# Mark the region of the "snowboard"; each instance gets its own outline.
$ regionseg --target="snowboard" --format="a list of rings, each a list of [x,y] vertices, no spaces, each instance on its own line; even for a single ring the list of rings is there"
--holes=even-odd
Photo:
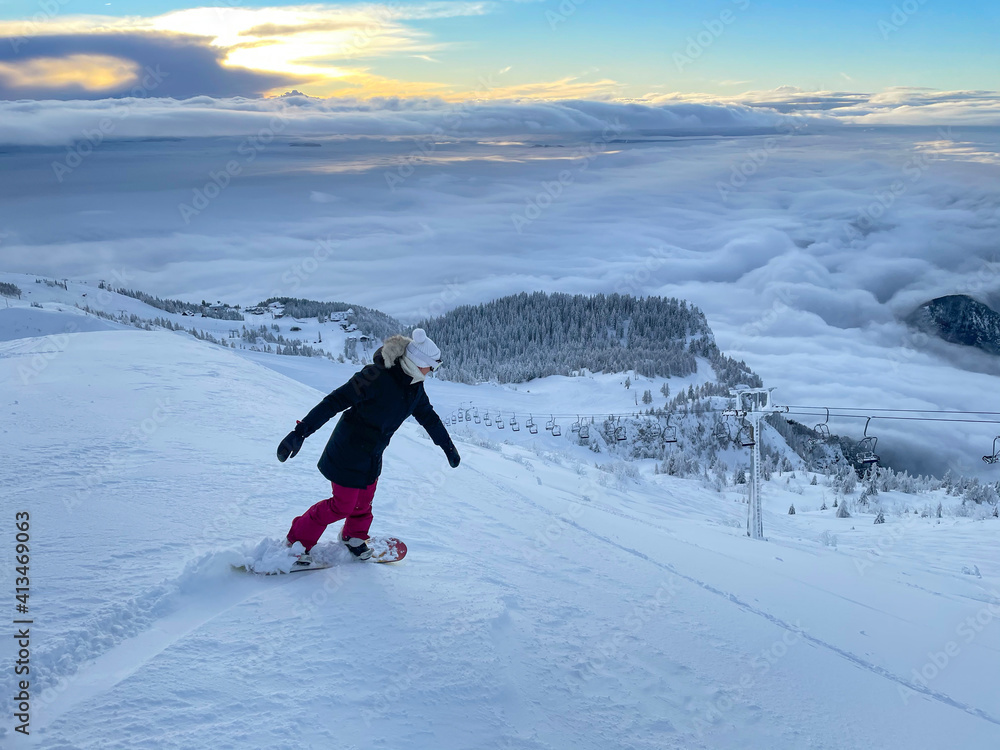
[[[405,543],[394,537],[372,537],[367,541],[373,555],[367,560],[357,560],[361,562],[385,563],[398,562],[406,556],[407,550]],[[295,563],[289,572],[297,572],[326,569],[338,565],[339,561],[321,560],[314,560],[307,564]]]
[[[374,537],[368,540],[368,544],[373,553],[368,562],[387,563],[400,561],[407,555],[407,548],[404,542],[394,537]]]
[[[367,542],[372,551],[372,557],[362,562],[390,563],[400,561],[405,557],[407,550],[405,543],[394,537],[371,537]],[[319,551],[318,558],[307,564],[294,563],[288,572],[292,573],[327,569],[344,563],[348,560],[355,560],[347,550],[338,549],[330,556],[329,545],[324,545]],[[258,571],[243,565],[233,565],[236,570],[258,575],[278,575],[286,571]]]

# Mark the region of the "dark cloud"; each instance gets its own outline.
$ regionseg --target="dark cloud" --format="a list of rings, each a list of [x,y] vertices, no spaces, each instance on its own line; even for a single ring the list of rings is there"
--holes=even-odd
[[[258,96],[272,88],[302,84],[304,79],[283,74],[257,72],[244,69],[228,68],[223,65],[225,50],[211,47],[206,37],[163,33],[124,32],[114,33],[55,35],[24,38],[0,38],[0,61],[9,65],[41,58],[60,58],[83,54],[111,56],[134,62],[140,70],[139,79],[125,87],[118,86],[102,90],[88,90],[76,84],[59,87],[12,87],[0,78],[0,99],[99,99],[134,95],[133,86],[142,86],[142,78],[157,70],[159,80],[153,89],[142,94],[181,99],[197,96],[227,97]]]

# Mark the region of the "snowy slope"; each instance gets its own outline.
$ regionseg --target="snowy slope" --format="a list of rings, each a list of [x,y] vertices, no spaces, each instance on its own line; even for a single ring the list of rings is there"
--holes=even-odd
[[[57,280],[66,285],[65,289],[45,283],[45,279],[32,275],[0,272],[0,282],[13,284],[23,291],[22,299],[6,299],[2,308],[34,316],[48,312],[79,313],[85,307],[116,318],[134,316],[143,321],[163,320],[187,330],[194,330],[237,345],[242,343],[238,335],[243,328],[256,329],[263,325],[272,333],[297,341],[334,356],[342,354],[347,336],[359,336],[358,332],[348,330],[337,321],[331,320],[321,324],[314,318],[298,319],[287,316],[276,319],[270,313],[258,314],[244,313],[244,322],[166,312],[127,295],[100,288],[98,284],[71,280]],[[46,329],[40,330],[33,335],[45,335],[75,331],[72,326],[50,326]],[[109,285],[128,288],[130,278],[117,271]],[[104,322],[109,327],[121,327],[113,321],[96,318],[89,328],[79,330],[98,330],[94,326]],[[357,351],[362,352],[365,346],[359,343]],[[233,301],[251,304],[250,300]],[[23,330],[19,335],[32,335]],[[30,305],[42,305],[41,310]],[[79,323],[79,319],[66,322]]]
[[[801,476],[778,476],[765,486],[765,543],[743,536],[745,509],[738,492],[712,492],[702,482],[643,474],[637,481],[598,470],[554,441],[510,445],[457,439],[464,463],[454,472],[416,424],[406,422],[387,451],[373,531],[399,534],[411,553],[399,566],[373,566],[348,561],[327,571],[265,578],[236,573],[229,566],[263,538],[281,538],[292,517],[329,491],[314,467],[329,426],[284,466],[273,455],[280,437],[343,373],[331,362],[331,381],[319,391],[236,353],[177,333],[123,330],[70,333],[60,347],[51,337],[0,342],[4,508],[0,533],[9,541],[14,511],[32,513],[32,735],[28,742],[5,726],[2,747],[93,748],[768,748],[945,748],[995,748],[1000,742],[1000,651],[995,647],[1000,604],[1000,556],[996,520],[888,514],[883,526],[818,510],[827,489]],[[18,377],[18,366],[43,350],[53,355],[27,382]],[[431,402],[440,403],[453,385],[430,381]],[[914,498],[899,495],[885,504],[910,510]],[[0,688],[6,699],[14,693],[9,669]],[[11,565],[3,565],[5,591],[12,591]],[[12,643],[6,638],[0,658],[10,665]]]
[[[0,340],[9,340],[58,336],[66,333],[122,329],[122,325],[91,316],[75,308],[56,306],[45,308],[25,307],[19,306],[11,308],[0,308]]]

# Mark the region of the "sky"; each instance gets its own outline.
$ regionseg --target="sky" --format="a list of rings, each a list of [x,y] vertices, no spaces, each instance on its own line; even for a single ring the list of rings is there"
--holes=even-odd
[[[448,99],[485,98],[648,98],[672,92],[720,97],[792,86],[809,91],[880,91],[900,87],[925,87],[937,90],[998,90],[1000,6],[988,0],[873,2],[866,0],[808,3],[785,0],[713,0],[709,2],[615,2],[596,0],[451,0],[420,2],[303,4],[230,0],[213,5],[159,0],[128,2],[92,0],[0,0],[0,99],[91,99],[126,95],[143,81],[145,69],[161,67],[170,77],[156,95],[180,98],[203,95],[219,97],[276,95],[293,88],[313,96],[438,96]]]

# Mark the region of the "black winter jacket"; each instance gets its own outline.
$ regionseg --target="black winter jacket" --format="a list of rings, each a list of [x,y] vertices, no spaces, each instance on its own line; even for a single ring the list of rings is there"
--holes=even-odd
[[[299,422],[295,430],[306,438],[318,430],[337,413],[344,412],[337,424],[318,463],[319,470],[330,481],[345,487],[362,488],[372,484],[381,473],[383,453],[395,431],[412,414],[439,447],[446,448],[451,442],[450,436],[428,399],[422,382],[411,384],[412,379],[402,368],[399,362],[410,339],[404,336],[391,336],[373,356],[373,364],[367,365],[346,383],[328,395]]]

